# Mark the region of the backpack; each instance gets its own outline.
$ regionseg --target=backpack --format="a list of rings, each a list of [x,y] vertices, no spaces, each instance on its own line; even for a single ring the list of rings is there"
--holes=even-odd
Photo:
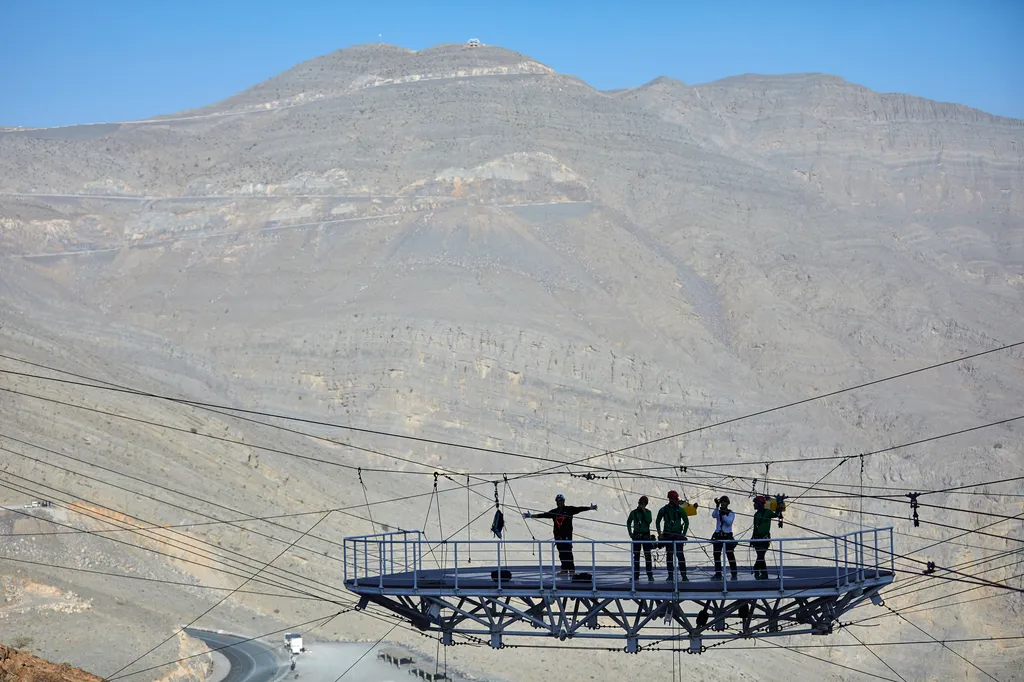
[[[504,525],[504,519],[502,511],[499,508],[495,513],[491,527],[491,532],[500,539],[502,536]]]

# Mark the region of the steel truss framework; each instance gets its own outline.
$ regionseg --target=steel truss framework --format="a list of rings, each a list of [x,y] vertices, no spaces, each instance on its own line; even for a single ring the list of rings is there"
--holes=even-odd
[[[549,636],[562,641],[573,638],[600,639],[625,639],[626,653],[639,653],[643,641],[688,639],[690,653],[702,653],[704,638],[709,640],[805,634],[829,635],[842,614],[868,599],[881,605],[880,585],[838,594],[821,596],[746,595],[742,598],[694,598],[690,599],[571,596],[545,597],[507,596],[455,596],[363,595],[357,608],[364,609],[372,602],[406,618],[419,629],[441,632],[444,645],[453,645],[455,634],[488,638],[492,648],[503,648],[505,636]],[[666,631],[675,626],[685,633],[682,637]],[[615,633],[601,631],[615,628]]]
[[[843,614],[866,601],[882,604],[880,590],[895,580],[891,528],[863,530],[841,536],[778,539],[777,561],[762,570],[734,567],[731,580],[715,566],[693,565],[662,580],[640,581],[636,563],[630,572],[631,543],[574,542],[581,557],[590,556],[583,572],[558,571],[555,561],[560,555],[553,543],[538,541],[458,541],[432,545],[417,533],[396,533],[345,538],[345,587],[360,596],[358,610],[375,605],[395,613],[423,631],[437,632],[445,645],[455,645],[459,639],[482,639],[495,648],[504,648],[506,637],[535,637],[625,642],[624,651],[634,654],[656,642],[688,640],[688,652],[703,653],[705,640],[831,634]],[[497,564],[469,564],[467,545],[494,557]],[[537,562],[527,566],[504,561],[507,552],[524,558],[528,550]],[[424,556],[433,556],[438,569],[423,568]],[[432,551],[442,545],[451,551],[437,557]],[[687,541],[687,547],[704,545],[706,541]],[[796,566],[785,561],[787,557],[801,560]]]

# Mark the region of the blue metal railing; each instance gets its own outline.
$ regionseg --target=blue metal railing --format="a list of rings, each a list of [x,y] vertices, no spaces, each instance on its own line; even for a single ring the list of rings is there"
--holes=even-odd
[[[428,580],[431,588],[459,592],[470,578],[490,577],[495,566],[494,586],[500,590],[509,584],[502,571],[514,569],[521,578],[536,576],[540,590],[560,590],[559,552],[555,540],[428,540],[418,531],[402,531],[344,538],[345,582],[358,581],[360,586],[383,588],[389,575],[418,591]],[[838,591],[851,584],[879,578],[882,571],[895,575],[895,561],[892,527],[859,530],[836,536],[773,538],[767,558],[769,578],[756,581],[765,588],[785,592],[787,581],[806,568],[819,569],[815,575],[833,576],[822,587],[834,586]],[[618,584],[629,583],[629,590],[635,590],[639,581],[633,573],[633,546],[640,545],[640,573],[647,573],[643,549],[661,545],[655,554],[673,552],[682,545],[691,579],[706,581],[715,569],[710,559],[715,542],[707,540],[690,540],[665,543],[649,542],[573,540],[572,545],[577,573],[590,572],[589,587],[596,592],[600,576],[622,574]],[[750,539],[736,539],[733,546],[746,581],[754,553]],[[725,551],[721,556],[721,577],[715,577],[723,592],[728,592],[732,577]],[[673,591],[678,591],[682,581],[678,569],[670,577]],[[463,561],[463,556],[478,556],[474,563]],[[572,588],[578,591],[582,584],[576,579]],[[659,561],[658,572],[665,571],[664,563]],[[485,559],[494,551],[493,563]],[[670,579],[663,578],[659,582],[664,586]]]

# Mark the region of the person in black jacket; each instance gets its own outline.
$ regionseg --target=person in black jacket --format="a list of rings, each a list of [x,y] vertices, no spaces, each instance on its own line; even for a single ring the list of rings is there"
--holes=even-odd
[[[572,546],[573,533],[572,528],[572,517],[579,513],[597,509],[597,504],[592,504],[588,507],[566,506],[563,494],[556,494],[556,507],[548,512],[533,515],[529,512],[522,513],[524,518],[553,519],[553,535],[558,552],[561,565],[560,575],[574,575],[575,567]]]

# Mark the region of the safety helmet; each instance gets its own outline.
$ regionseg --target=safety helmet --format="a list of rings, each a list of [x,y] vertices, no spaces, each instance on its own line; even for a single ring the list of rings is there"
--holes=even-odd
[[[638,504],[647,504],[649,501],[646,495],[639,497]]]
[[[560,493],[555,496],[555,500],[556,502],[565,500],[565,498],[563,494]]]
[[[720,504],[724,505],[728,505],[730,503],[730,499],[726,496],[721,496],[723,497],[719,498]]]
[[[679,495],[677,491],[672,490],[668,492],[667,496],[669,500],[674,500],[679,499]]]
[[[766,503],[765,497],[761,496],[757,496],[753,501],[755,507],[763,507]]]

